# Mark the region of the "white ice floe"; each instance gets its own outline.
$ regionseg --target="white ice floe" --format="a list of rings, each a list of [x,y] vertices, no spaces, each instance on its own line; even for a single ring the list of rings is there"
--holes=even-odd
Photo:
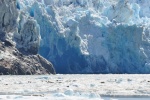
[[[150,90],[149,86],[150,84],[149,75],[63,75],[59,74],[61,75],[43,76],[1,76],[0,79],[0,99],[3,100],[24,100],[28,99],[37,100],[142,100],[149,100],[150,96]]]

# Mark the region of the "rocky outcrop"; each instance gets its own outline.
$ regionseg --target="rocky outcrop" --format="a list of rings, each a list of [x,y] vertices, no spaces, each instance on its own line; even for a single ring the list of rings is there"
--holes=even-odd
[[[0,74],[9,75],[9,74],[14,75],[32,75],[51,74],[55,74],[55,71],[52,64],[45,59],[41,56],[37,54],[39,45],[40,37],[39,31],[37,25],[35,21],[31,19],[28,19],[23,25],[21,29],[18,29],[17,21],[19,12],[16,7],[16,0],[0,0],[0,44]],[[16,41],[13,40],[13,38],[14,36]]]
[[[45,59],[39,55],[38,54],[36,55],[25,55],[20,52],[13,46],[7,44],[7,42],[9,43],[8,41],[6,42],[0,42],[0,74],[5,74],[5,75],[9,74],[14,75],[31,75],[35,74],[33,75],[48,74],[55,74],[55,71],[52,64]]]

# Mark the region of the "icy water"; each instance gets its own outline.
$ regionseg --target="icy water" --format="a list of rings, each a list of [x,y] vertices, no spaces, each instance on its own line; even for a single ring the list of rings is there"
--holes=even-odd
[[[131,98],[127,97],[121,98],[122,97],[118,98],[107,97],[103,98],[104,97],[100,98],[97,98],[93,99],[95,98],[89,99],[80,97],[68,98],[53,97],[49,96],[50,97],[41,97],[29,96],[25,96],[11,95],[13,96],[7,95],[1,95],[0,100],[150,100],[149,98],[140,98],[142,97],[138,98],[133,98],[135,97]]]
[[[60,75],[56,75],[30,76],[1,76],[0,79],[0,100],[29,100],[150,100],[150,75],[114,75],[110,74],[104,75],[64,75],[58,74]]]

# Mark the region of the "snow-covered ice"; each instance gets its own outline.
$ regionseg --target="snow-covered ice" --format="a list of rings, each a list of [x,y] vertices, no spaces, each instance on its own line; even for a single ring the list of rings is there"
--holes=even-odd
[[[12,100],[25,100],[29,99],[36,100],[142,100],[149,100],[150,96],[150,78],[149,80],[150,75],[110,75],[112,74],[106,75],[65,75],[59,74],[61,75],[41,76],[1,76],[0,79],[0,100],[7,100],[5,99]]]

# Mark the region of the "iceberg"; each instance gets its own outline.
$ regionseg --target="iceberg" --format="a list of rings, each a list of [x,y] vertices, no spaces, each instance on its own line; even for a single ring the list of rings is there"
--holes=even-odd
[[[52,62],[55,68],[57,73],[72,73],[76,74],[81,73],[150,73],[150,8],[150,1],[146,0],[17,0],[16,6],[18,10],[19,14],[18,22],[18,30],[14,37],[14,38],[18,37],[19,30],[23,30],[24,26],[31,20],[36,29],[31,30],[30,34],[34,33],[36,34],[40,34],[40,37],[36,37],[30,44],[33,44],[33,48],[38,47],[38,53],[48,60]],[[28,49],[33,50],[32,47],[24,46]],[[26,42],[30,43],[30,37],[29,40],[23,40]],[[28,35],[25,30],[23,35]]]

